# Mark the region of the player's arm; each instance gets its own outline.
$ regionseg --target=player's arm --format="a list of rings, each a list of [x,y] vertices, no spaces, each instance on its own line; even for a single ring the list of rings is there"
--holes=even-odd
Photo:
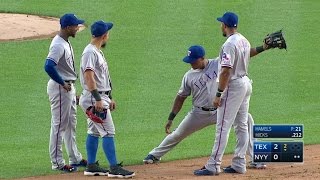
[[[167,134],[170,134],[171,133],[170,128],[172,124],[172,122],[175,117],[181,109],[187,96],[182,96],[178,94],[177,94],[176,98],[175,98],[173,106],[168,118],[167,125],[166,123],[165,130]]]
[[[270,47],[265,43],[264,42],[262,46],[258,46],[254,48],[251,48],[250,51],[250,57],[253,57],[266,50],[270,49]]]
[[[214,100],[213,105],[216,109],[217,108],[220,106],[221,102],[221,96],[223,91],[224,91],[228,84],[231,76],[231,72],[232,68],[230,67],[224,66],[226,67],[222,67],[221,72],[219,76],[219,81],[218,90],[216,94],[216,96]]]
[[[186,98],[188,97],[186,96],[182,96],[178,94],[175,99],[174,102],[170,115],[171,113],[174,114],[174,117],[171,116],[173,115],[169,116],[168,120],[173,120],[176,115],[178,114],[182,107]]]
[[[65,90],[69,91],[71,90],[71,86],[70,85],[65,83],[61,76],[59,74],[56,69],[56,65],[57,65],[54,61],[50,59],[46,59],[45,65],[44,68],[47,73],[51,79],[60,84]]]
[[[87,85],[88,89],[91,93],[92,95],[95,99],[96,100],[95,107],[96,110],[101,112],[102,110],[103,112],[103,105],[100,94],[99,93],[97,89],[96,82],[94,78],[94,71],[87,69],[84,73],[84,79]]]

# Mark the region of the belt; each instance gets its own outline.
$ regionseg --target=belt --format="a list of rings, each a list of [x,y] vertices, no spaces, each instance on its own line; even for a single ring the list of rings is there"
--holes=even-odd
[[[202,107],[200,108],[204,111],[214,111],[218,108],[212,107]]]
[[[99,94],[105,94],[109,96],[111,92],[112,91],[99,91]]]
[[[71,84],[71,83],[74,84],[75,82],[75,80],[65,80],[64,82]]]
[[[195,106],[195,107],[200,109],[204,111],[214,111],[218,108],[212,107],[199,107]]]

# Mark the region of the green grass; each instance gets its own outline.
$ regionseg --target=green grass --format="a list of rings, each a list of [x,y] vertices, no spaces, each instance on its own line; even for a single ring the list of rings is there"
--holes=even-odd
[[[119,160],[124,160],[126,164],[139,164],[146,154],[164,139],[164,126],[182,77],[190,67],[181,61],[189,45],[200,44],[206,48],[207,57],[216,57],[222,44],[225,40],[220,31],[220,24],[214,19],[228,10],[238,12],[240,20],[239,31],[248,38],[253,46],[260,45],[263,38],[267,33],[283,28],[288,42],[288,50],[271,50],[253,58],[250,67],[250,77],[254,80],[250,109],[256,123],[271,124],[292,123],[305,124],[305,144],[319,144],[319,101],[320,78],[317,45],[320,38],[316,30],[320,28],[318,21],[320,2],[315,0],[297,1],[286,0],[279,2],[275,0],[267,1],[258,0],[236,1],[187,0],[123,1],[111,0],[107,1],[97,0],[93,2],[83,0],[57,1],[25,0],[0,0],[0,12],[12,12],[53,16],[58,17],[67,12],[73,12],[90,24],[96,20],[113,21],[115,25],[111,32],[111,38],[105,52],[108,59],[114,87],[113,93],[119,107],[113,114],[116,130],[117,155]],[[43,69],[44,62],[51,39],[30,41],[0,43],[0,80],[1,118],[0,157],[2,161],[0,178],[14,178],[59,173],[52,171],[48,151],[50,124],[50,110],[46,90],[47,76]],[[215,130],[213,126],[200,131],[184,141],[172,151],[163,157],[164,161],[210,155]],[[87,29],[78,34],[75,39],[71,39],[75,53],[78,69],[80,56],[90,37],[89,30]],[[77,134],[78,147],[85,157],[86,122],[84,114],[79,108]],[[190,98],[175,121],[173,126],[177,126],[191,106]],[[231,134],[226,152],[232,153],[235,143],[234,132]],[[98,158],[106,166],[106,161],[100,148]],[[78,93],[82,92],[78,83]]]

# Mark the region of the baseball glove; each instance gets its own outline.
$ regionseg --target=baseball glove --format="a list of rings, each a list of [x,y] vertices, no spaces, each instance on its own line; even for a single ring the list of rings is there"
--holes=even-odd
[[[98,123],[102,123],[105,121],[102,121],[106,118],[107,112],[107,110],[104,110],[101,112],[96,111],[94,106],[90,106],[86,111],[86,114],[88,117],[89,118],[94,122]]]
[[[265,37],[264,42],[269,48],[272,48],[287,49],[286,42],[283,36],[282,30],[278,30],[280,31],[277,31],[273,33],[269,34]]]

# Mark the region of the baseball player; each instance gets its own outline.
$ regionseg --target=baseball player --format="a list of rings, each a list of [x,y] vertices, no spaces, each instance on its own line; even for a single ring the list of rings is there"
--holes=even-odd
[[[79,24],[84,24],[83,20],[79,19],[73,14],[65,14],[60,19],[61,28],[58,34],[53,39],[50,46],[49,51],[45,64],[45,70],[51,79],[48,81],[47,90],[51,107],[51,112],[52,116],[49,149],[52,166],[52,170],[60,170],[70,172],[76,171],[76,166],[87,166],[87,161],[83,159],[81,154],[78,150],[76,143],[76,92],[74,84],[77,78],[74,65],[74,53],[68,37],[75,37],[76,33],[79,29]],[[62,145],[64,140],[65,145],[71,166],[66,164],[63,158]]]
[[[213,105],[217,108],[217,119],[215,139],[215,143],[210,157],[206,165],[202,168],[194,171],[194,174],[199,176],[206,175],[216,175],[220,173],[220,168],[222,159],[228,139],[230,130],[232,125],[234,126],[237,138],[236,148],[235,151],[231,166],[223,169],[225,173],[246,173],[246,161],[245,156],[249,141],[248,126],[248,115],[249,103],[252,90],[250,79],[247,77],[249,61],[250,57],[259,53],[266,49],[266,45],[255,48],[252,48],[248,40],[237,31],[238,21],[238,16],[232,12],[226,12],[223,16],[216,19],[221,22],[222,35],[228,38],[222,47],[219,58],[219,79],[218,88],[214,97]]]
[[[113,23],[107,23],[103,21],[96,21],[91,27],[92,40],[85,48],[82,55],[80,66],[80,80],[83,91],[80,97],[80,105],[84,112],[86,112],[89,118],[87,120],[88,126],[86,146],[88,161],[87,169],[84,171],[84,175],[106,175],[110,177],[127,178],[135,176],[136,173],[123,169],[121,163],[118,164],[116,156],[114,139],[115,129],[112,117],[110,111],[114,110],[116,107],[115,101],[111,98],[111,92],[112,88],[108,65],[103,52],[101,51],[101,47],[105,47],[106,43],[109,38],[109,30],[113,27]],[[96,160],[96,153],[97,153],[99,137],[102,137],[102,144],[103,150],[110,165],[110,171],[101,168]],[[94,116],[88,112],[93,109],[92,113],[98,116]],[[100,121],[99,123],[94,119],[98,117]]]
[[[185,62],[190,64],[192,68],[184,75],[181,86],[175,99],[172,111],[169,116],[165,129],[167,135],[160,145],[153,149],[143,161],[146,164],[150,164],[159,162],[161,157],[163,156],[172,149],[185,138],[191,134],[202,129],[203,128],[216,123],[216,110],[212,105],[214,95],[211,93],[216,92],[217,86],[218,64],[218,58],[212,59],[204,59],[205,51],[203,47],[197,45],[195,46],[191,46],[188,51],[188,55],[182,60]],[[182,107],[185,99],[192,94],[192,100],[193,106],[192,108],[182,121],[176,130],[171,133],[170,129],[173,120]],[[258,169],[261,168],[266,168],[266,165],[262,163],[250,163],[249,167]],[[248,146],[248,153],[251,158],[253,156],[252,151],[253,142],[250,138],[250,146]],[[248,126],[253,127],[253,119],[250,113],[248,114]]]

